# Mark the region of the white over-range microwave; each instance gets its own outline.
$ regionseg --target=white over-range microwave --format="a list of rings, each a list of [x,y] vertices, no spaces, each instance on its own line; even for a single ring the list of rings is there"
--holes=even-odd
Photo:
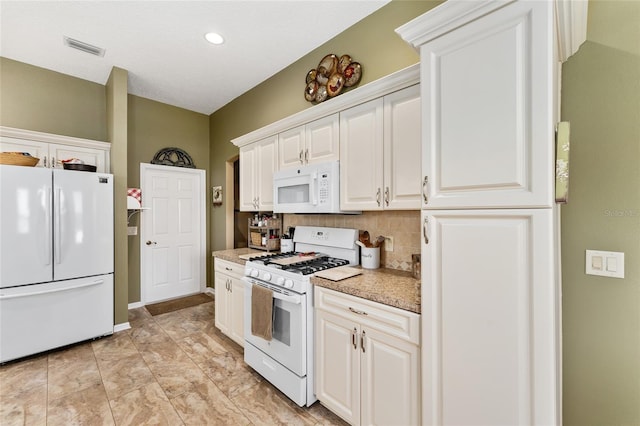
[[[340,211],[340,199],[339,160],[330,162],[314,164],[281,170],[274,173],[274,213],[360,213]]]

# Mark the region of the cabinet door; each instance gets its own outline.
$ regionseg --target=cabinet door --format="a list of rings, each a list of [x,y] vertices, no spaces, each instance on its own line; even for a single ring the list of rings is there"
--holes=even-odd
[[[258,172],[256,186],[258,190],[257,194],[259,206],[259,210],[264,211],[272,211],[274,202],[273,177],[274,172],[278,169],[278,165],[277,136],[273,136],[258,142],[258,154],[257,158],[258,164]]]
[[[62,168],[61,160],[76,158],[82,160],[85,164],[97,166],[97,172],[107,173],[110,171],[106,169],[106,159],[107,153],[103,150],[65,145],[51,144],[49,148],[49,152],[51,165],[55,168]]]
[[[245,286],[243,281],[236,277],[232,277],[230,280],[229,303],[229,337],[241,346],[244,347],[244,302]]]
[[[421,170],[422,166],[421,157],[421,145],[420,86],[416,85],[391,94],[384,97],[384,209],[421,209]]]
[[[339,159],[339,114],[334,114],[309,123],[305,126],[306,138],[306,145],[304,153],[305,163],[309,164],[321,162],[334,161]]]
[[[40,160],[35,167],[49,167],[48,157],[49,147],[48,143],[13,138],[3,137],[0,140],[0,152],[25,152],[30,154],[31,156],[39,158]]]
[[[553,202],[554,156],[554,37],[553,2],[528,1],[512,3],[421,46],[421,79],[424,134],[423,158],[423,175],[428,178],[428,208],[543,207],[551,206]]]
[[[306,146],[305,141],[305,126],[300,126],[282,133],[278,135],[279,168],[282,169],[303,165],[305,161],[305,150]]]
[[[521,424],[558,424],[559,397],[557,384],[560,379],[556,356],[559,352],[558,336],[560,299],[555,277],[554,221],[552,209],[422,211],[428,242],[422,248],[423,352],[423,415],[425,424],[449,425],[472,424],[510,425]]]
[[[379,98],[346,110],[340,113],[340,206],[342,210],[382,210],[383,164],[383,99]]]
[[[240,148],[239,156],[240,174],[239,178],[240,182],[240,211],[257,211],[257,190],[256,186],[257,178],[257,153],[258,149],[256,144],[251,144]]]
[[[229,335],[230,331],[229,306],[229,285],[231,278],[227,275],[215,270],[215,285],[215,325],[220,331],[226,335]]]
[[[358,337],[359,329],[353,322],[321,310],[316,310],[316,319],[315,382],[315,394],[322,404],[351,424],[360,424],[360,353]]]
[[[420,371],[419,366],[420,352],[418,346],[377,331],[373,329],[363,327],[362,331],[361,362],[361,407],[362,425],[420,425]]]

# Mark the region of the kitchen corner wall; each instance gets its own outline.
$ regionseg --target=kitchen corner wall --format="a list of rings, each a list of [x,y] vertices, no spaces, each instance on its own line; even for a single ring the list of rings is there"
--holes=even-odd
[[[381,267],[407,271],[411,271],[412,261],[411,254],[420,254],[420,211],[387,211],[365,212],[359,215],[341,215],[285,214],[283,221],[284,225],[283,232],[287,231],[288,227],[302,225],[351,228],[369,232],[371,241],[380,235],[393,238],[394,251],[385,251],[384,243],[381,247],[380,258]]]
[[[563,65],[562,94],[562,120],[571,122],[571,140],[569,202],[562,207],[563,372],[563,424],[567,426],[598,425],[640,425],[640,2],[589,1],[588,41]],[[625,252],[625,279],[585,275],[585,253],[587,249]]]
[[[191,156],[197,168],[205,170],[208,179],[210,171],[208,160],[209,156],[209,124],[207,115],[199,113],[129,94],[128,99],[128,134],[129,140],[127,162],[128,171],[127,178],[128,187],[140,187],[140,163],[150,163],[156,153],[163,148],[174,147],[182,149]],[[138,226],[138,235],[128,237],[128,258],[129,262],[128,279],[128,299],[129,303],[141,301],[140,274],[140,214],[135,214],[130,221],[130,226]],[[205,188],[206,194],[206,224],[210,221],[211,204],[209,191]],[[208,263],[206,271],[210,271],[211,256],[205,256]],[[209,275],[207,285],[213,281],[213,276]],[[210,252],[208,238],[206,252]],[[142,199],[144,204],[145,196],[143,192]]]

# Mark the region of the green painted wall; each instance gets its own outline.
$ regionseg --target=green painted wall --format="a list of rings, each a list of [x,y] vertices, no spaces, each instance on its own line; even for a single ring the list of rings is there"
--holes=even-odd
[[[571,122],[571,143],[569,203],[562,208],[563,330],[563,394],[564,424],[568,426],[603,425],[640,425],[640,1],[590,1],[589,7],[588,41],[563,65],[562,119]],[[625,279],[618,279],[585,275],[585,249],[625,252]]]
[[[114,175],[114,244],[115,248],[114,295],[115,324],[128,323],[128,265],[127,218],[127,159],[128,143],[127,126],[128,116],[127,112],[128,72],[115,66],[112,70],[106,85],[107,103],[107,111],[106,115],[108,138],[112,145],[111,150],[111,171]]]
[[[210,116],[210,138],[211,142],[210,159],[211,169],[210,186],[225,185],[225,162],[238,154],[238,149],[229,142],[235,138],[300,111],[314,106],[303,98],[305,77],[308,71],[314,68],[326,54],[333,53],[338,55],[347,54],[363,65],[363,74],[360,86],[418,62],[420,56],[394,32],[396,28],[441,3],[441,1],[393,1],[281,71],[263,83],[242,95]],[[226,248],[226,217],[224,207],[213,207],[211,218],[211,246],[214,251]]]
[[[107,141],[106,118],[106,96],[105,87],[99,84],[12,60],[0,56],[0,124],[5,126],[103,141]]]
[[[128,187],[139,187],[140,178],[140,163],[149,163],[160,148],[175,147],[185,150],[192,158],[197,168],[206,170],[207,177],[210,173],[209,164],[209,116],[133,95],[128,95],[128,158],[127,162],[128,172]],[[129,303],[140,301],[140,240],[139,236],[128,236],[129,255],[129,288],[128,299]],[[210,194],[207,190],[207,201],[206,224],[209,224],[210,210]],[[139,226],[140,222],[139,214],[135,214],[130,222],[130,226]],[[206,253],[210,253],[208,233]],[[211,262],[211,256],[206,256],[208,262]]]

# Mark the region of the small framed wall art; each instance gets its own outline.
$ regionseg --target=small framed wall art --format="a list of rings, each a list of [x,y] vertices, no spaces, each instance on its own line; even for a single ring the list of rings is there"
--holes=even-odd
[[[216,186],[212,187],[212,203],[215,205],[221,205],[223,201],[223,191],[222,186]]]

